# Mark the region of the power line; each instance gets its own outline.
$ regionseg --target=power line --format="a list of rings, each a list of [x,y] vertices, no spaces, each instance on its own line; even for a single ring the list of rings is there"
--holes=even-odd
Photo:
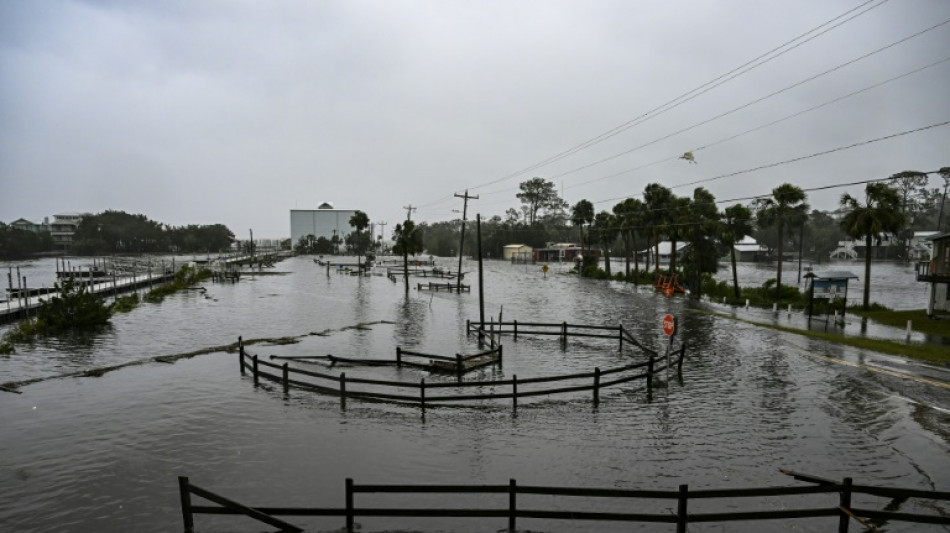
[[[679,96],[599,135],[528,167],[471,188],[476,189],[507,180],[550,164],[617,135],[622,132],[687,102],[713,89],[781,56],[810,41],[884,4],[890,0],[869,0],[849,10],[741,65]],[[817,31],[877,1],[878,3],[822,31]],[[799,43],[795,42],[816,33]]]
[[[704,125],[739,111],[822,77],[903,43],[949,23],[950,18],[940,23],[853,59],[781,89],[705,120],[635,147],[554,176],[552,179],[566,176],[620,157]]]
[[[943,126],[950,124],[949,120],[914,129],[888,135],[856,143],[786,160],[717,176],[700,180],[671,186],[670,189],[703,183],[748,173],[769,168],[773,168],[782,165],[845,150],[852,148],[869,144],[931,129]],[[618,197],[592,202],[595,204],[599,204],[629,198],[633,196],[626,196]]]

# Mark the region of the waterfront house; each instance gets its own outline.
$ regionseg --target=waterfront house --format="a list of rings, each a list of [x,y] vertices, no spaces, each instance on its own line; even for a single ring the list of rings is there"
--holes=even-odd
[[[933,316],[937,312],[950,312],[950,301],[948,301],[948,289],[950,289],[950,233],[942,233],[929,237],[932,244],[932,253],[930,261],[919,261],[916,266],[916,281],[930,283],[930,290],[927,307],[927,316]]]
[[[573,243],[547,243],[547,246],[533,251],[534,260],[537,262],[573,262],[577,257],[585,255],[592,255],[595,257],[600,257],[600,252],[596,249],[585,249],[578,245]]]
[[[72,243],[74,235],[83,217],[81,213],[62,213],[54,215],[53,221],[50,225],[50,233],[54,247],[68,250]]]
[[[733,245],[735,252],[737,262],[752,262],[762,260],[768,256],[768,248],[760,244],[751,236],[745,236],[742,240]],[[728,252],[723,259],[730,260],[730,255]]]
[[[503,259],[521,263],[530,261],[533,257],[533,247],[522,244],[508,244],[503,247]]]
[[[672,242],[668,241],[661,241],[658,246],[659,262],[660,266],[669,266],[672,253]],[[654,253],[657,251],[652,245],[646,249],[637,252],[638,259],[649,265],[655,264],[654,257]],[[676,250],[677,263],[679,265],[689,247],[689,243],[677,241]]]
[[[939,231],[916,231],[910,240],[909,245],[909,259],[916,260],[929,260],[932,253],[932,243],[931,238],[939,234]]]

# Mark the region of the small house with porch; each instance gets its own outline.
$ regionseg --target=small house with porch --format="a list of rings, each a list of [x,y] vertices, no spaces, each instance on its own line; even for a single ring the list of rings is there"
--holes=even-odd
[[[950,301],[948,301],[948,289],[950,289],[950,233],[945,232],[931,236],[932,248],[931,260],[927,261],[921,261],[916,264],[916,278],[918,282],[930,283],[930,289],[927,307],[927,314],[932,317],[937,312],[950,312]]]
[[[522,244],[508,244],[503,247],[503,259],[521,263],[522,262],[528,262],[532,259],[533,247]]]
[[[533,255],[536,262],[552,263],[563,262],[571,262],[580,256],[591,255],[598,258],[600,255],[599,250],[590,248],[586,249],[574,243],[548,243],[546,247],[534,250]]]

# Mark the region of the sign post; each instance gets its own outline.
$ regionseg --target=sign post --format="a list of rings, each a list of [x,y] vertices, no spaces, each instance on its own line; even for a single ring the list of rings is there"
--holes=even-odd
[[[544,264],[541,268],[542,271],[544,275],[545,280],[546,278],[546,273],[548,272],[549,268],[550,267],[546,264]]]
[[[670,353],[673,341],[673,338],[676,332],[676,324],[675,317],[670,314],[666,314],[662,320],[662,330],[669,338],[666,354],[666,375],[667,387],[669,382]]]

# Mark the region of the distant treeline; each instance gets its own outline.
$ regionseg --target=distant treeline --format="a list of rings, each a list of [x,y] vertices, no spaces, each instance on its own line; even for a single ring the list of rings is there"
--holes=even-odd
[[[31,231],[15,228],[4,223],[0,222],[0,259],[20,259],[29,257],[52,249],[52,240],[50,233],[36,233]]]
[[[109,210],[101,213],[84,215],[73,237],[68,253],[79,255],[98,255],[156,253],[214,253],[226,251],[230,248],[235,235],[223,224],[203,225],[191,225],[176,227],[150,220],[145,215]],[[55,250],[54,245],[49,233],[38,233],[16,229],[0,222],[0,259],[20,258]]]

